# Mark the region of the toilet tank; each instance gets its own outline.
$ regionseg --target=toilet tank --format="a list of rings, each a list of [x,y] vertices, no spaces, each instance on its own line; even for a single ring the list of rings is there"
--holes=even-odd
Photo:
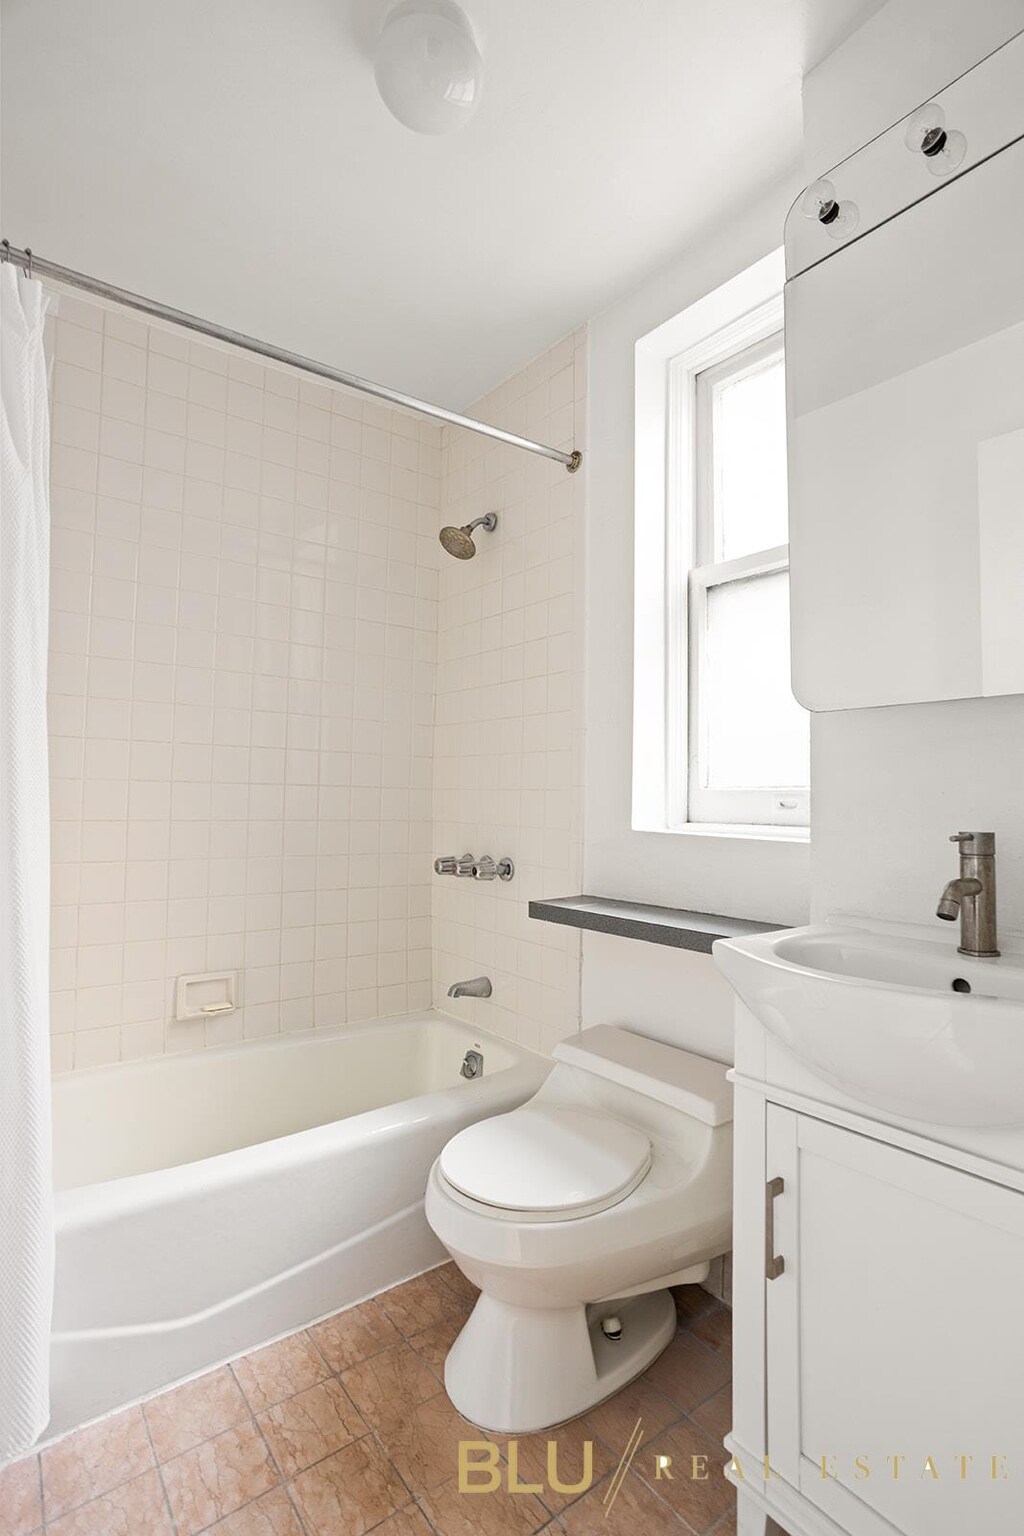
[[[574,1070],[574,1074],[588,1074],[602,1084],[613,1085],[673,1110],[710,1128],[728,1125],[733,1119],[732,1087],[727,1078],[726,1065],[634,1033],[623,1027],[603,1024],[591,1027],[558,1043],[553,1052],[556,1061]],[[559,1076],[557,1066],[552,1078]]]

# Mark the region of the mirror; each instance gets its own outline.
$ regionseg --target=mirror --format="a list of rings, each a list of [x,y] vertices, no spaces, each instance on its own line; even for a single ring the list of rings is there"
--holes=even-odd
[[[1024,692],[1024,141],[1018,140],[798,273],[786,286],[786,320],[793,662],[793,691],[804,706],[815,711]]]

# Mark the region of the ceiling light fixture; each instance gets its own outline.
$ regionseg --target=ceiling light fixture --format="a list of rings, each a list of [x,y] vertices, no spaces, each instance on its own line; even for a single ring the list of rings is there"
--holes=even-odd
[[[483,61],[466,16],[452,0],[399,0],[384,20],[375,51],[374,70],[378,90],[387,107],[400,122],[418,133],[437,135],[458,130],[469,120],[479,103],[482,84]]]

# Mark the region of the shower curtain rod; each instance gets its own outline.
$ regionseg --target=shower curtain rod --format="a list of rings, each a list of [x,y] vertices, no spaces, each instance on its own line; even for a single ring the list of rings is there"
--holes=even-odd
[[[150,316],[229,344],[418,413],[561,463],[570,474],[579,469],[583,456],[577,449],[568,452],[543,444],[417,398],[173,308],[36,256],[30,248],[20,249],[0,240],[0,260],[10,262],[32,276],[46,278]]]

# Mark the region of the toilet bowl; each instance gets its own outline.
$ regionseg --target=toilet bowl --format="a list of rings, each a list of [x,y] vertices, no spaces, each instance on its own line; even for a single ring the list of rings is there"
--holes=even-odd
[[[494,1432],[524,1435],[580,1415],[640,1374],[670,1342],[677,1322],[669,1285],[706,1279],[709,1262],[731,1248],[732,1094],[723,1065],[604,1024],[586,1030],[555,1047],[555,1066],[537,1094],[524,1107],[468,1127],[449,1142],[431,1168],[426,1194],[426,1219],[463,1273],[482,1293],[447,1357],[444,1382],[453,1405],[471,1422]]]

